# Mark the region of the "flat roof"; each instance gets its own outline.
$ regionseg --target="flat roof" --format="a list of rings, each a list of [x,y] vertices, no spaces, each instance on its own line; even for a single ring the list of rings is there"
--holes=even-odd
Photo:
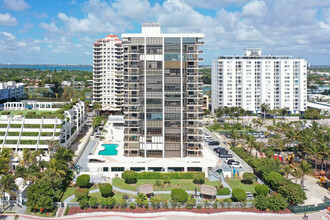
[[[327,103],[322,104],[318,103],[307,102],[307,107],[312,108],[323,110],[330,110],[330,104],[325,104]]]

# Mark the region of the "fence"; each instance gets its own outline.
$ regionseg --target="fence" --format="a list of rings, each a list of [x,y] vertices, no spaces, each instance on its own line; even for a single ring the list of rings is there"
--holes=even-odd
[[[217,207],[220,208],[253,208],[253,202],[217,202]],[[55,202],[53,205],[57,207],[80,207],[79,202],[70,202],[66,203],[60,202]],[[177,203],[177,204],[169,202],[168,203],[167,205],[160,202],[158,208],[169,208],[176,207],[185,208],[187,204],[183,203],[181,204]],[[214,207],[214,202],[206,202],[208,203],[200,202],[196,202],[194,206],[193,205],[194,208],[203,207]],[[136,207],[138,207],[137,203],[133,201],[127,200],[127,204],[126,207],[130,206],[129,205],[129,204],[134,203]],[[149,207],[153,207],[153,204],[150,202],[148,202]],[[97,205],[100,206],[100,204]]]
[[[326,202],[317,204],[302,206],[296,206],[290,205],[288,208],[294,213],[310,212],[315,211],[319,211],[325,209],[327,209],[327,207],[330,207],[330,199],[325,196],[324,201]]]

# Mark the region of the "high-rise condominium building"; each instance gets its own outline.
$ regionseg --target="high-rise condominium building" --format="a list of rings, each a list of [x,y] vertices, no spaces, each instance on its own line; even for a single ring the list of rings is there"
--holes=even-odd
[[[147,23],[142,25],[142,33],[136,34],[122,34],[124,53],[124,106],[123,106],[125,125],[124,138],[124,156],[131,156],[154,157],[179,157],[202,156],[201,134],[202,104],[202,83],[198,63],[203,59],[198,56],[203,52],[197,48],[204,43],[200,40],[205,36],[202,34],[167,34],[161,33],[159,24],[153,23]]]
[[[122,43],[117,35],[108,35],[103,39],[99,39],[93,46],[93,101],[102,104],[102,111],[119,111],[122,109],[123,99],[123,83],[122,54]]]
[[[293,113],[298,113],[306,110],[307,106],[307,61],[303,59],[293,59],[287,56],[262,55],[261,49],[246,49],[245,55],[241,56],[221,56],[217,59],[213,60],[212,65],[212,107],[213,111],[221,106],[226,106],[231,107],[236,106],[254,112],[260,112],[260,105],[263,103],[269,104],[270,109],[277,109],[287,107]]]

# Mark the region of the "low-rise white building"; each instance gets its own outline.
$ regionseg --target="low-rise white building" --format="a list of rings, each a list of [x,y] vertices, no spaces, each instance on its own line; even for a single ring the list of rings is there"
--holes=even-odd
[[[9,99],[19,98],[24,96],[24,83],[17,83],[13,81],[8,81],[10,82],[0,83],[0,100],[4,100]]]
[[[83,129],[83,126],[86,118],[85,113],[85,107],[84,102],[79,102],[72,104],[57,102],[41,102],[25,101],[23,102],[8,102],[4,104],[5,111],[1,111],[0,122],[0,144],[1,150],[4,148],[10,148],[14,150],[15,155],[22,156],[23,149],[27,148],[32,150],[43,149],[47,154],[48,150],[47,140],[53,140],[58,141],[60,146],[69,147]],[[16,157],[17,163],[19,162],[19,157]],[[13,161],[13,165],[15,165],[15,161]]]

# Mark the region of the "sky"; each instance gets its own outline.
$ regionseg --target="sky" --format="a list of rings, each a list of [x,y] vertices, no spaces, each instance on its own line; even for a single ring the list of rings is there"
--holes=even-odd
[[[245,48],[263,48],[263,55],[289,55],[306,59],[311,65],[330,65],[330,0],[166,0],[160,1],[148,0],[6,0],[0,0],[0,63],[25,64],[92,64],[92,47],[93,43],[109,34],[141,33],[141,24],[145,22],[159,22],[163,33],[201,33],[205,34],[203,50],[203,65],[211,65],[211,60],[223,55],[242,55]]]

